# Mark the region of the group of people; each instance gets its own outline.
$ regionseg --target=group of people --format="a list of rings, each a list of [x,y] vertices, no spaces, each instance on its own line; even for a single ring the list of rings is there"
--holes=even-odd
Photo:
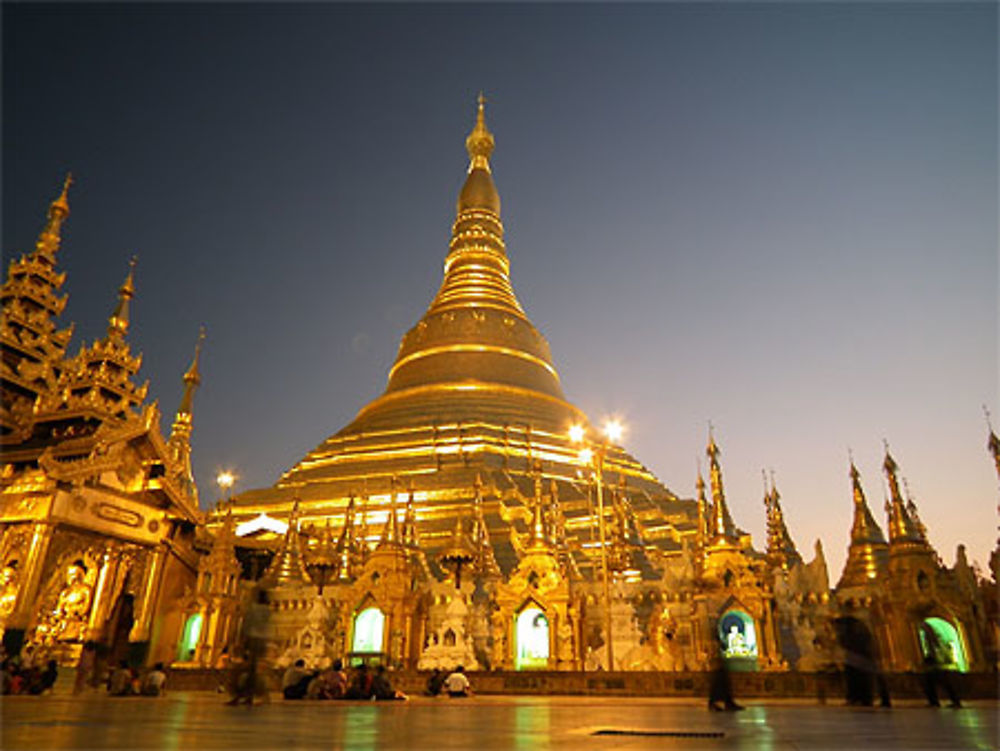
[[[163,662],[157,662],[151,670],[142,675],[136,668],[129,666],[127,661],[121,660],[116,668],[111,672],[107,684],[108,693],[112,696],[161,696],[165,694],[166,676]]]
[[[3,659],[0,671],[0,689],[3,695],[14,695],[19,694],[40,695],[51,692],[58,676],[57,661],[49,659],[44,668],[31,664],[25,664],[14,658]]]
[[[285,671],[282,681],[282,690],[284,698],[289,700],[312,699],[376,700],[380,701],[397,700],[406,700],[408,696],[393,687],[387,669],[382,665],[377,666],[373,672],[364,662],[356,668],[350,683],[344,670],[342,661],[338,659],[327,669],[320,671],[310,671],[306,669],[304,660],[299,659]]]
[[[455,670],[447,674],[436,668],[428,679],[426,686],[426,694],[430,696],[437,696],[445,694],[453,698],[462,698],[471,696],[472,692],[471,685],[465,673],[464,666],[459,665]]]

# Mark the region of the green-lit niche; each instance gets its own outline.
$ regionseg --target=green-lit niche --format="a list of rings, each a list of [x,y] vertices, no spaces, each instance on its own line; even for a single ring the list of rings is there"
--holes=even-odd
[[[925,658],[930,658],[942,669],[964,672],[968,671],[968,663],[960,634],[950,622],[938,617],[925,618],[921,623],[919,631],[922,652]]]
[[[756,660],[758,653],[758,648],[755,628],[753,619],[745,612],[738,610],[730,610],[723,615],[719,622],[719,637],[721,641],[723,657],[728,660]]]
[[[549,622],[544,612],[539,607],[531,606],[522,610],[518,615],[515,622],[516,640],[515,666],[517,670],[547,668],[549,660]]]
[[[352,651],[356,653],[375,653],[382,652],[385,617],[380,609],[373,607],[369,607],[357,614],[354,623],[352,646]]]
[[[198,643],[202,626],[203,618],[202,613],[195,613],[188,617],[185,623],[181,639],[178,645],[176,660],[181,661],[189,661],[193,659],[194,653]]]

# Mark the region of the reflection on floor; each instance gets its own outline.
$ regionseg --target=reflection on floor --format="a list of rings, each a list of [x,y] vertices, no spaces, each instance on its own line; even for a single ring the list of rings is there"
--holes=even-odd
[[[585,697],[476,697],[458,700],[417,697],[406,703],[286,702],[276,696],[271,704],[252,707],[226,707],[220,694],[174,692],[163,698],[111,698],[94,692],[75,698],[62,693],[44,697],[4,697],[0,709],[0,749],[155,749],[170,750],[336,748],[363,751],[403,749],[464,750],[619,749],[623,750],[691,748],[784,750],[799,749],[935,749],[996,749],[1000,724],[995,702],[975,702],[962,709],[929,709],[915,702],[904,702],[890,710],[850,708],[793,701],[753,704],[740,713],[709,713],[700,700]],[[596,735],[599,730],[636,731]],[[653,732],[669,732],[677,735],[654,737]]]

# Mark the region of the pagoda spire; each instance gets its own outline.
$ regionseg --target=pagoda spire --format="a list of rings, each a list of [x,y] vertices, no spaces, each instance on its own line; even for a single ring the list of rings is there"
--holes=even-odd
[[[479,573],[489,577],[498,577],[501,573],[491,542],[483,508],[483,485],[481,477],[477,472],[474,487],[474,509],[473,546],[476,552],[476,568]]]
[[[767,530],[768,534],[767,549],[767,555],[774,563],[787,570],[793,563],[801,563],[802,559],[788,531],[780,501],[780,495],[776,487],[773,470],[772,469],[770,490],[767,489],[767,479],[765,475],[765,495],[764,500],[767,513]]]
[[[189,368],[183,377],[184,387],[184,392],[174,420],[168,442],[168,446],[175,460],[181,464],[185,483],[189,485],[189,490],[194,490],[193,474],[190,457],[191,453],[190,441],[193,424],[193,396],[201,381],[198,365],[201,348],[205,337],[205,328],[201,327],[193,359]]]
[[[416,512],[414,500],[414,493],[412,485],[409,488],[405,509],[402,532],[402,538],[403,544],[407,547],[415,549],[420,548],[420,542],[416,519]]]
[[[897,475],[898,466],[889,451],[888,443],[885,442],[885,456],[883,467],[889,485],[888,524],[890,545],[905,543],[922,543],[923,539],[918,526],[914,521],[908,509],[900,491]]]
[[[706,451],[710,466],[710,479],[712,495],[712,511],[709,523],[709,537],[712,544],[727,542],[732,543],[736,541],[737,537],[734,524],[727,506],[723,484],[721,468],[718,459],[720,451],[714,440],[713,430],[710,425],[709,436],[709,441]]]
[[[299,499],[295,498],[291,512],[288,520],[288,524],[281,548],[261,580],[263,586],[300,585],[310,585],[312,582],[305,568],[300,544],[299,521]]]
[[[541,467],[541,462],[536,461],[534,468],[534,489],[532,509],[532,518],[526,550],[551,549],[552,541],[547,518],[544,507],[544,500],[542,492]]]
[[[109,323],[106,340],[121,343],[128,331],[130,320],[130,302],[134,296],[134,271],[138,256],[133,256],[129,263],[129,271],[125,280],[119,289],[118,302],[109,319]]]
[[[703,550],[707,543],[708,531],[708,506],[705,494],[706,484],[703,477],[699,459],[698,464],[696,487],[697,493],[697,535],[696,539],[699,549]]]
[[[355,499],[351,494],[345,513],[343,529],[336,545],[337,573],[337,580],[343,582],[350,580],[354,567],[354,553],[356,543],[354,533]]]
[[[395,487],[395,481],[394,479],[391,493],[390,508],[383,530],[380,540],[377,547],[381,548],[398,546],[401,541],[397,516],[397,509]]]
[[[36,242],[35,255],[40,259],[46,261],[51,267],[55,262],[55,256],[60,247],[62,226],[70,212],[68,200],[68,191],[73,182],[72,173],[67,173],[61,193],[50,205],[47,215],[47,221]]]
[[[118,302],[110,318],[106,337],[88,346],[82,345],[77,355],[64,361],[54,393],[41,396],[34,408],[39,421],[64,420],[69,412],[74,415],[88,414],[103,419],[123,420],[135,414],[134,410],[142,405],[148,392],[148,381],[138,387],[131,379],[141,367],[142,356],[132,354],[126,338],[129,321],[129,302],[134,295],[134,272],[135,260],[133,256],[125,281],[119,290]]]
[[[861,483],[859,473],[851,457],[850,462],[850,473],[854,504],[854,514],[847,560],[838,587],[863,585],[882,576],[885,570],[887,561],[887,547],[884,535],[874,518],[868,504]]]
[[[983,409],[986,417],[989,435],[987,444],[987,448],[994,460],[998,477],[1000,479],[1000,441],[993,429],[991,422],[991,417],[989,412],[984,404]]]
[[[4,370],[0,416],[0,434],[12,444],[29,437],[31,430],[32,411],[40,397],[50,399],[58,389],[57,383],[74,326],[57,331],[54,320],[65,308],[68,296],[57,294],[67,275],[56,271],[56,253],[60,245],[62,224],[69,214],[67,194],[72,178],[67,177],[61,194],[50,204],[46,223],[38,238],[34,251],[10,262],[5,282],[0,289],[0,302],[3,324],[0,328],[0,345],[3,351]]]

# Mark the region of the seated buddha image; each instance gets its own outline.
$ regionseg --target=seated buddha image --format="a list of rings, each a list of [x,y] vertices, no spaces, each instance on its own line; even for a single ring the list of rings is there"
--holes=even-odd
[[[18,590],[17,561],[10,561],[0,571],[0,624],[3,623],[13,610],[16,603]]]
[[[86,625],[92,598],[92,590],[85,580],[87,569],[82,560],[77,560],[67,567],[65,585],[59,593],[55,608],[49,613],[45,623],[39,625],[39,630],[46,639],[52,641],[76,641],[81,639]]]
[[[730,656],[747,656],[751,654],[745,638],[736,625],[732,625],[727,636],[727,651]]]

